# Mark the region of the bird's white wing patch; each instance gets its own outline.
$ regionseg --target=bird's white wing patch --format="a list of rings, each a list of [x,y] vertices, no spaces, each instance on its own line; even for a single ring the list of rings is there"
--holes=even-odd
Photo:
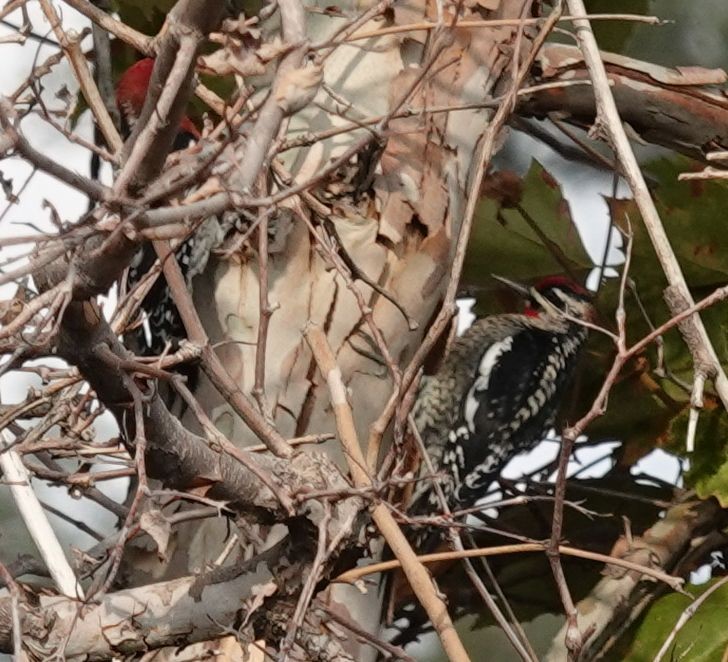
[[[474,418],[480,403],[480,398],[476,395],[480,391],[485,391],[488,389],[490,377],[498,361],[502,355],[511,350],[513,343],[513,336],[509,336],[502,340],[494,343],[484,352],[481,358],[477,378],[470,389],[467,395],[464,408],[464,418],[469,430],[474,433]]]

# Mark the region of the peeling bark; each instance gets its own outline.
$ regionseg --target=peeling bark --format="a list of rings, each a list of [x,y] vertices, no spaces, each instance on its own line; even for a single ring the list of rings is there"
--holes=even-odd
[[[372,194],[355,197],[344,168],[343,180],[321,188],[318,199],[329,205],[338,236],[357,267],[391,294],[420,326],[414,332],[394,305],[358,279],[355,283],[368,303],[390,353],[400,370],[407,365],[444,293],[471,175],[471,158],[493,111],[474,109],[396,119],[389,123],[379,165],[373,173]],[[293,199],[289,204],[295,216],[282,251],[268,259],[269,299],[275,307],[268,330],[265,378],[266,395],[276,424],[284,436],[336,431],[327,389],[315,369],[301,332],[312,322],[324,327],[347,386],[359,436],[364,440],[392,393],[393,379],[384,361],[373,359],[377,346],[353,293],[315,244],[300,215],[319,221],[304,201]],[[292,138],[348,123],[350,117],[384,115],[402,105],[402,94],[411,84],[415,90],[402,106],[458,105],[484,101],[503,92],[510,79],[515,27],[504,27],[477,34],[455,28],[433,63],[427,58],[446,36],[374,38],[338,48],[324,64],[324,82],[352,105],[340,117],[320,110],[337,106],[323,89],[312,104],[292,118],[286,136]],[[259,319],[258,260],[251,251],[231,261],[217,261],[195,284],[195,301],[223,363],[246,392],[252,390]],[[307,180],[368,133],[365,128],[286,153],[285,164],[296,182]],[[240,447],[257,443],[257,439],[204,378],[195,392],[217,426]],[[363,595],[353,588],[336,587],[331,604],[345,605],[348,616],[370,632],[378,629],[380,598],[375,590]],[[309,20],[308,38],[324,41],[345,20],[313,15]],[[433,9],[413,2],[395,8],[396,21],[434,19]],[[509,0],[488,17],[519,17],[525,2]],[[179,535],[190,536],[192,546],[210,535],[208,523],[189,527]],[[324,450],[341,466],[343,462],[338,441],[324,443]],[[371,650],[352,640],[350,652],[357,659],[366,660]],[[196,568],[216,555],[215,549],[205,549],[202,558],[188,559]],[[194,427],[191,415],[184,422]],[[414,83],[425,72],[423,83]]]
[[[647,142],[664,146],[704,162],[707,152],[728,148],[728,98],[726,94],[728,78],[723,70],[692,67],[673,69],[609,53],[602,53],[620,115],[638,137]],[[576,81],[588,81],[589,76],[578,47],[552,44],[544,48],[539,59],[541,73],[536,83],[567,83],[562,87],[551,87],[534,93],[522,99],[517,108],[518,114],[542,118],[553,114],[557,118],[588,128],[595,122],[596,107],[593,92],[583,85],[568,85]]]

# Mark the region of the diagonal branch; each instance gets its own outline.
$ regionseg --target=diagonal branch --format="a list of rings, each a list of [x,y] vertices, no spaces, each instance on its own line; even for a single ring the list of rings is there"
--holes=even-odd
[[[115,184],[115,189],[121,191],[143,187],[147,185],[160,173],[177,134],[179,126],[193,90],[194,58],[208,33],[217,26],[222,16],[223,0],[179,0],[167,17],[167,21],[162,31],[153,73],[144,106],[124,150],[125,162]]]
[[[372,518],[397,558],[413,590],[429,617],[450,660],[457,662],[463,662],[470,659],[455,629],[444,602],[436,591],[431,577],[418,558],[388,509],[382,502],[372,509]],[[306,330],[305,335],[320,371],[327,381],[340,439],[345,451],[345,456],[356,488],[371,487],[372,481],[366,470],[366,462],[360,446],[342,378],[326,336],[320,327],[311,325]]]
[[[597,104],[597,115],[592,132],[607,138],[615,151],[621,168],[633,194],[669,284],[664,296],[674,316],[694,304],[692,296],[662,223],[626,134],[612,93],[604,64],[588,19],[582,18],[575,21],[578,42],[591,77]],[[696,314],[679,328],[693,357],[696,372],[706,374],[712,378],[718,394],[724,406],[728,410],[728,380],[701,319]],[[567,0],[568,7],[575,17],[583,17],[587,14],[582,0]]]
[[[223,5],[222,0],[179,0],[168,16],[167,27],[161,34],[153,76],[142,113],[122,155],[123,165],[114,187],[119,203],[130,203],[125,197],[126,190],[137,190],[149,184],[161,171],[178,131],[178,127],[192,92],[192,80],[194,56],[209,31],[215,28],[221,17]],[[74,259],[78,268],[72,283],[73,299],[82,300],[106,292],[130,262],[138,247],[119,228],[110,234],[95,234],[83,245],[83,253]],[[68,274],[68,260],[64,255],[35,274],[46,290]],[[174,76],[167,86],[166,81],[174,69]],[[105,193],[102,188],[94,197],[99,197]],[[139,142],[139,150],[133,149]]]
[[[17,451],[11,448],[13,441],[9,430],[3,430],[0,439],[0,466],[4,479],[10,483],[10,491],[29,532],[60,592],[69,597],[83,597],[83,591],[68,561],[31,484],[30,476]]]
[[[50,0],[40,0],[41,7],[70,63],[85,98],[107,143],[114,153],[118,153],[123,143],[114,123],[105,106],[102,98],[83,53],[78,38],[72,38],[63,28],[61,21]]]
[[[207,496],[230,503],[230,507],[268,521],[284,519],[290,515],[281,505],[280,500],[262,484],[256,473],[228,454],[216,452],[205,439],[186,430],[165,406],[158,391],[154,390],[146,395],[143,423],[145,427],[147,447],[146,469],[150,477],[159,479],[166,487],[184,489],[199,483],[200,476],[212,486]],[[87,302],[70,304],[59,331],[58,354],[77,367],[95,391],[99,400],[109,408],[128,438],[134,438],[133,396],[119,366],[133,358],[113,333],[95,304]],[[247,462],[257,464],[264,472],[276,476],[292,490],[315,484],[322,488],[340,487],[346,484],[333,463],[322,454],[300,454],[294,468],[289,461],[266,454],[250,454]],[[114,367],[109,360],[109,353],[121,360]]]
[[[154,245],[163,266],[164,275],[188,336],[192,342],[201,347],[201,358],[202,368],[215,387],[271,452],[282,458],[290,458],[294,452],[291,447],[278,431],[253,404],[249,398],[231,376],[211,346],[207,334],[193,302],[180,268],[167,242],[155,241]]]

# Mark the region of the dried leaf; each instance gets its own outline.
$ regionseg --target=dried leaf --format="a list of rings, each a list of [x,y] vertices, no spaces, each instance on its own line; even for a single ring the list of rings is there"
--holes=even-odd
[[[503,170],[489,174],[484,180],[481,189],[481,195],[489,199],[494,200],[503,208],[513,208],[522,202],[524,184],[522,179],[516,172],[509,170]]]
[[[240,14],[237,19],[228,18],[223,21],[222,28],[223,32],[230,33],[236,33],[241,36],[248,35],[255,39],[259,39],[261,35],[261,32],[259,28],[253,27],[255,20],[257,23],[257,18],[245,18],[245,14]]]
[[[200,57],[202,65],[209,73],[220,76],[233,75],[249,76],[262,75],[265,71],[265,67],[253,51],[241,45],[235,46],[229,43],[225,47],[207,56]]]
[[[0,301],[0,325],[6,325],[12,322],[23,310],[28,300],[28,292],[26,287],[22,284],[17,287],[15,294],[12,298]]]
[[[292,114],[302,109],[312,101],[316,94],[323,77],[323,69],[317,65],[310,65],[289,71],[280,77],[275,92],[276,103],[287,114]]]

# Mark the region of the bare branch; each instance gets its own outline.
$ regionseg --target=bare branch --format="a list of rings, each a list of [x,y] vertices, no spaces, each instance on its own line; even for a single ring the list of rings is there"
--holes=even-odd
[[[135,48],[140,52],[150,56],[154,54],[153,39],[139,32],[119,21],[97,7],[87,0],[64,0],[64,2],[78,11],[102,28]]]
[[[708,160],[708,154],[717,147],[728,148],[728,101],[725,94],[727,78],[723,70],[694,67],[665,67],[608,52],[599,51],[608,75],[609,85],[621,118],[642,140],[663,146],[699,160]],[[590,76],[579,47],[553,43],[545,45],[538,60],[542,72],[538,80],[545,83],[570,82],[574,84],[533,90],[519,99],[517,112],[523,116],[546,117],[552,114],[577,126],[587,128],[594,123],[598,110],[594,96],[586,95],[579,84],[590,83]]]
[[[16,451],[7,447],[12,443],[7,430],[2,430],[2,438],[0,438],[0,465],[5,479],[11,483],[11,492],[28,530],[60,592],[65,595],[72,598],[78,597],[83,598],[83,591],[43,510],[31,485],[29,475]]]
[[[288,516],[281,509],[280,500],[260,483],[258,478],[236,459],[211,449],[205,439],[189,432],[170,413],[156,390],[151,392],[144,408],[147,448],[147,471],[151,477],[159,479],[168,487],[184,489],[196,483],[204,475],[212,486],[209,494],[214,498],[230,502],[231,507],[255,514],[265,519]],[[118,370],[100,356],[99,348],[105,348],[121,359],[130,359],[131,355],[113,334],[93,303],[72,303],[64,318],[59,339],[59,354],[78,368],[94,389],[100,400],[115,414],[120,426],[133,439],[135,422],[127,415],[134,399]],[[268,455],[250,454],[249,462],[258,464],[264,470],[277,476],[293,490],[312,481],[323,487],[343,480],[331,461],[321,454],[301,454],[295,468],[285,460]]]
[[[454,627],[442,598],[437,594],[431,579],[391,514],[385,505],[380,503],[373,508],[372,517],[394,554],[398,558],[414,592],[427,613],[441,640],[443,647],[450,659],[456,662],[470,660]],[[340,441],[344,447],[345,455],[354,483],[357,487],[370,487],[372,482],[366,471],[366,463],[358,439],[341,374],[325,335],[319,327],[309,326],[306,332],[306,338],[320,370],[328,383],[332,405],[336,418]]]
[[[608,81],[607,74],[588,20],[584,18],[575,22],[578,40],[591,76],[597,103],[597,115],[593,131],[595,135],[604,134],[610,141],[615,150],[622,169],[628,182],[670,286],[665,298],[674,315],[695,304],[680,267],[627,137]],[[691,353],[697,370],[707,370],[714,383],[724,407],[728,410],[728,380],[705,328],[699,316],[695,315],[681,326],[681,331]],[[587,16],[582,0],[566,0],[573,16]]]
[[[61,25],[61,21],[50,0],[40,0],[41,6],[52,28],[72,67],[83,94],[108,144],[114,153],[118,153],[123,143],[105,105],[80,46],[78,39],[68,35]]]

